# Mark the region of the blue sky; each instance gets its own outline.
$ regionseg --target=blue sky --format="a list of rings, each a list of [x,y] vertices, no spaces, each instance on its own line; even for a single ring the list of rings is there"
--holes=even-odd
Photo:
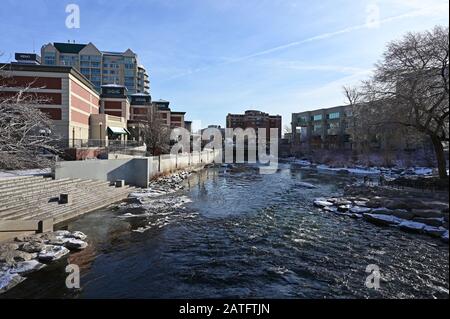
[[[15,52],[39,51],[42,44],[50,42],[65,42],[70,39],[80,43],[92,42],[104,51],[124,51],[129,48],[136,52],[150,74],[152,98],[170,100],[173,109],[187,111],[189,120],[201,120],[203,126],[210,124],[224,125],[226,113],[240,113],[247,109],[257,109],[283,116],[283,125],[290,124],[290,113],[343,104],[342,86],[355,84],[369,76],[375,62],[380,59],[386,43],[402,36],[405,32],[427,30],[437,24],[449,25],[448,0],[323,0],[319,1],[283,0],[138,0],[131,1],[101,0],[78,1],[46,0],[23,1],[3,0],[0,12],[0,43],[1,61],[9,61]],[[78,30],[65,28],[66,6],[71,3],[79,4],[81,12],[81,26]],[[368,19],[379,23],[367,24]]]

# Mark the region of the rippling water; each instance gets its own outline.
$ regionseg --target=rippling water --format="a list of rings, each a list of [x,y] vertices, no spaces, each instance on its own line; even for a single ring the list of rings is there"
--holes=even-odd
[[[224,175],[213,168],[191,178],[185,191],[168,197],[169,203],[164,209],[140,208],[129,209],[128,214],[146,213],[146,217],[120,218],[124,211],[102,210],[88,215],[70,224],[68,228],[84,231],[89,235],[90,245],[86,250],[71,256],[69,262],[80,265],[82,272],[81,291],[74,293],[65,288],[65,263],[56,264],[32,276],[4,297],[143,298],[410,298],[448,298],[449,280],[449,246],[428,237],[410,234],[394,229],[378,227],[361,220],[356,220],[321,212],[310,205],[312,198],[340,193],[343,185],[347,182],[343,177],[325,176],[310,172],[300,171],[285,165],[276,175],[260,175],[250,168]],[[365,288],[366,268],[370,263],[379,266],[382,279],[378,290]],[[182,194],[191,200],[184,208],[173,204]],[[312,183],[320,187],[316,189],[305,189],[296,184],[300,181]],[[143,226],[149,229],[142,233],[132,231]]]

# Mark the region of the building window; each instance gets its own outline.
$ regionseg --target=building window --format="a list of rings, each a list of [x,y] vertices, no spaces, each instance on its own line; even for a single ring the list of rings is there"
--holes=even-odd
[[[49,65],[56,65],[56,53],[48,52],[49,53],[45,53],[44,58],[44,64]]]
[[[322,125],[314,125],[314,132],[321,132],[322,130]]]
[[[340,117],[340,113],[338,112],[334,112],[329,114],[328,115],[328,119],[339,119]]]
[[[317,115],[315,115],[312,117],[313,121],[321,121],[323,118],[321,114]]]

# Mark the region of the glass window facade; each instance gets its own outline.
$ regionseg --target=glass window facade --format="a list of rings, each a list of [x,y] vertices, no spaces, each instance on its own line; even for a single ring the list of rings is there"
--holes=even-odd
[[[313,121],[320,121],[324,118],[323,117],[320,113],[319,115],[315,115],[312,117]]]
[[[328,119],[339,119],[340,117],[340,113],[338,112],[334,112],[329,114],[328,115]]]
[[[52,52],[46,52],[44,55],[44,64],[49,65],[56,65],[56,53]]]

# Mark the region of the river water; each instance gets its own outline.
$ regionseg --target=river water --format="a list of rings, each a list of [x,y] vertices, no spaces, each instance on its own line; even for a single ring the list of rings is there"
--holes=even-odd
[[[322,212],[312,206],[312,198],[341,194],[342,187],[348,182],[347,178],[300,170],[283,163],[278,173],[270,175],[261,175],[251,168],[224,173],[216,169],[209,169],[190,178],[185,189],[181,193],[165,196],[161,200],[169,203],[165,210],[130,209],[129,213],[146,211],[151,216],[136,218],[120,218],[126,211],[114,209],[104,209],[84,216],[68,225],[68,229],[84,231],[89,237],[89,248],[71,256],[68,261],[81,267],[81,291],[69,291],[65,286],[65,261],[50,266],[34,275],[2,297],[13,298],[27,297],[34,298],[449,298],[449,245],[425,236],[409,234],[395,229],[379,227],[366,222]],[[379,289],[370,289],[365,286],[367,265],[379,266],[381,277]],[[318,189],[306,189],[297,183],[301,181],[318,185]],[[143,225],[151,225],[142,233],[132,231]],[[186,202],[183,207],[174,203],[181,198]]]

